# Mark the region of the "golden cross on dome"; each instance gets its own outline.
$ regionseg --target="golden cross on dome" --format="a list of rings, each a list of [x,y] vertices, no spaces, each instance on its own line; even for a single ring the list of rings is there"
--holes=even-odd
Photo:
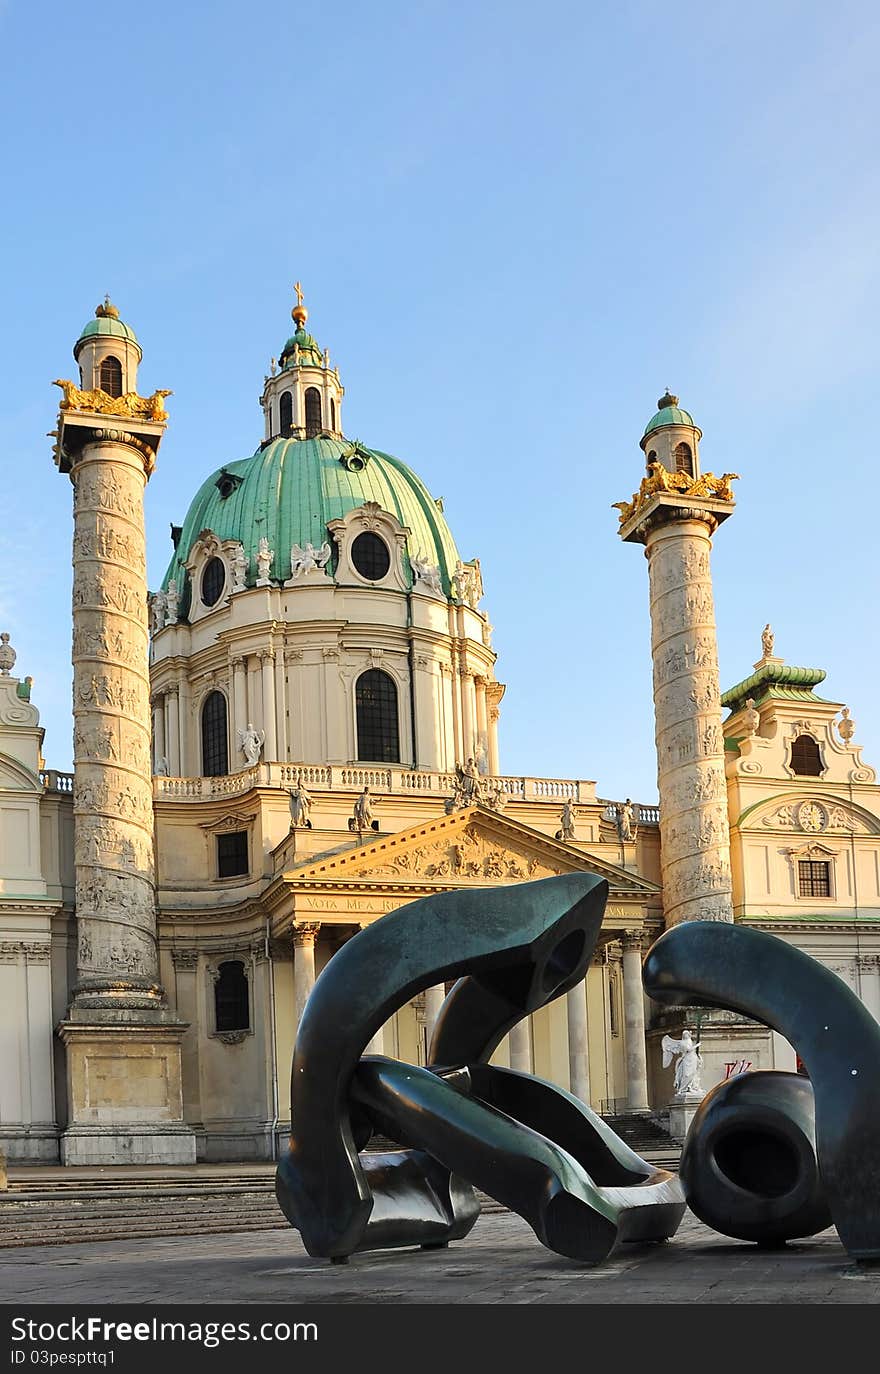
[[[303,291],[300,280],[293,285],[297,296],[297,305],[302,307],[303,299]]]

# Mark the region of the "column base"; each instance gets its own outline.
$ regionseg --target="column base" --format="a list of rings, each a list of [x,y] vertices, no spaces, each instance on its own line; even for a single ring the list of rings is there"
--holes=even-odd
[[[29,1125],[25,1124],[3,1123],[0,1127],[0,1156],[5,1155],[7,1162],[11,1164],[27,1163],[42,1164],[57,1164],[59,1157],[59,1128],[53,1124]]]
[[[64,1133],[61,1139],[61,1160],[64,1165],[189,1165],[196,1163],[196,1143],[194,1133],[186,1126],[157,1125],[149,1126],[139,1124],[127,1126],[119,1124],[102,1126],[73,1126]]]

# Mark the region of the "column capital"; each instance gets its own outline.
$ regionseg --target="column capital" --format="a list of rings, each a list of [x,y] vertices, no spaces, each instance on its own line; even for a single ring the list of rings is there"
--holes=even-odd
[[[291,931],[294,947],[303,948],[313,947],[321,926],[321,922],[296,922]]]
[[[175,698],[179,696],[180,688],[179,683],[169,683],[163,690],[164,697]]]
[[[622,939],[624,952],[636,950],[641,954],[644,944],[644,931],[640,928],[627,929],[623,932]]]
[[[275,650],[272,648],[265,648],[259,652],[260,661],[264,664],[274,660],[275,656]]]
[[[192,970],[196,968],[198,964],[198,950],[194,948],[189,949],[172,949],[171,953],[173,965],[176,969],[187,970]]]
[[[244,669],[246,665],[246,660],[244,655],[234,655],[231,660],[232,668],[236,671]]]

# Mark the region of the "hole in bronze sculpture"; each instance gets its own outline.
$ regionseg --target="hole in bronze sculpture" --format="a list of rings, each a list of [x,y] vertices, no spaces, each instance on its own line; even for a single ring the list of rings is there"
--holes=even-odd
[[[791,1192],[799,1180],[798,1158],[794,1149],[784,1138],[769,1130],[736,1128],[716,1139],[713,1151],[714,1160],[719,1170],[735,1185],[744,1190],[765,1198],[779,1198]]]

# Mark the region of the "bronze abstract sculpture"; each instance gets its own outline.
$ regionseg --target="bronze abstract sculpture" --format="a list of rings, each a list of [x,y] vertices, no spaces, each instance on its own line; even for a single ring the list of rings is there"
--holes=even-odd
[[[578,984],[587,970],[603,916],[608,884],[594,875],[579,873],[505,888],[439,894],[402,908],[363,931],[334,956],[315,985],[301,1022],[293,1060],[291,1148],[278,1167],[277,1194],[284,1214],[299,1229],[308,1253],[342,1260],[353,1252],[392,1245],[438,1245],[467,1234],[478,1213],[470,1181],[522,1213],[550,1249],[591,1263],[604,1258],[618,1239],[663,1239],[673,1234],[684,1212],[684,1198],[675,1177],[640,1160],[583,1104],[550,1083],[487,1066],[492,1052],[517,1022]],[[420,990],[461,974],[440,1013],[427,1070],[361,1054],[367,1043],[393,1012]],[[387,1155],[360,1153],[374,1127],[409,1147]]]

